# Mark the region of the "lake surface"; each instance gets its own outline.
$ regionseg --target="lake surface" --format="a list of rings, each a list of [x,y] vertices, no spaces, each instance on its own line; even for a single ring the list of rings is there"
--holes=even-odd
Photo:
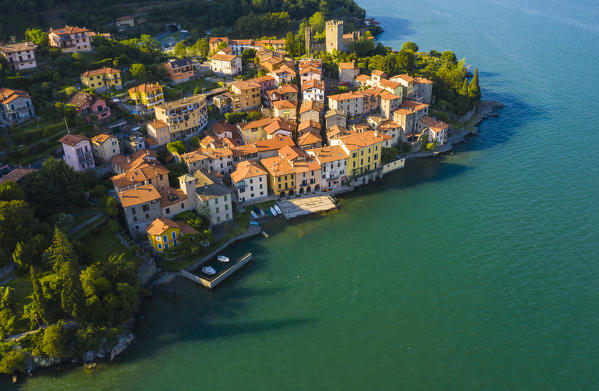
[[[247,241],[226,251],[232,257],[252,250],[256,260],[212,293],[180,279],[176,299],[157,295],[147,306],[134,349],[116,365],[104,365],[89,374],[80,368],[62,373],[39,374],[17,387],[21,390],[235,390],[546,389],[596,389],[599,385],[599,111],[596,106],[599,87],[599,3],[589,0],[576,2],[499,0],[429,1],[360,0],[360,4],[387,30],[380,39],[398,49],[405,40],[415,41],[422,49],[451,50],[479,68],[484,98],[499,99],[507,105],[499,118],[483,122],[478,137],[456,149],[457,154],[433,160],[411,161],[404,170],[341,200],[341,210],[334,215],[286,224],[275,221],[264,228],[272,237]]]

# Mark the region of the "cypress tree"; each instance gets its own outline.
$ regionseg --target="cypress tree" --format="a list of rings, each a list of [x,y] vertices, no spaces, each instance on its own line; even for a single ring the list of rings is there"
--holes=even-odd
[[[70,261],[77,261],[77,256],[73,247],[71,243],[68,239],[65,233],[56,227],[55,226],[53,241],[51,246],[47,249],[48,254],[53,266],[53,270],[57,273],[59,272],[63,264]]]
[[[460,90],[459,89],[459,94],[462,96],[468,97],[469,95],[469,91],[468,80],[465,78],[463,82],[463,84]]]
[[[476,67],[474,75],[469,85],[468,90],[468,95],[472,100],[476,101],[480,100],[481,96],[480,88],[479,85],[478,70]]]
[[[79,320],[84,315],[85,305],[84,300],[85,296],[79,274],[79,269],[78,264],[74,261],[70,260],[65,262],[61,267],[59,276],[61,279],[62,284],[61,293],[61,307],[65,314],[67,314]]]
[[[33,266],[30,266],[30,272],[31,280],[33,287],[33,300],[34,308],[38,318],[38,324],[41,321],[48,322],[48,308],[46,300],[40,283],[35,274]]]

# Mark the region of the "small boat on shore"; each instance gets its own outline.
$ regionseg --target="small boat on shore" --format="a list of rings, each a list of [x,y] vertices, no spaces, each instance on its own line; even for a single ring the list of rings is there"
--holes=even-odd
[[[277,213],[277,214],[281,214],[282,213],[279,207],[275,204],[274,206],[273,206]]]
[[[263,218],[264,216],[265,218],[266,214],[263,209],[259,209],[260,214]]]
[[[272,216],[277,216],[278,213],[277,212],[273,207],[270,207],[270,209]]]
[[[213,275],[216,274],[216,270],[210,266],[205,266],[201,269],[205,274],[209,275]]]
[[[217,259],[219,262],[223,262],[226,263],[230,261],[231,260],[227,257],[223,255],[219,255],[218,254]]]
[[[252,217],[253,218],[255,219],[259,217],[257,215],[253,210],[251,211],[250,212],[250,213]]]
[[[270,208],[266,208],[266,211],[267,215],[272,217],[273,215]]]

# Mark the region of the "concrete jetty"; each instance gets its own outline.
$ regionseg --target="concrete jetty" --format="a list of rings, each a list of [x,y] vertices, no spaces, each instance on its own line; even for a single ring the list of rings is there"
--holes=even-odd
[[[332,210],[337,208],[335,200],[330,196],[313,196],[315,197],[310,197],[288,200],[284,200],[277,203],[284,217],[288,220],[301,216]]]
[[[212,289],[219,284],[236,271],[248,263],[252,258],[252,253],[246,253],[245,255],[230,264],[219,264],[216,261],[213,265],[217,270],[223,267],[214,275],[209,275],[200,271],[198,276],[186,270],[180,270],[180,275],[209,289]]]

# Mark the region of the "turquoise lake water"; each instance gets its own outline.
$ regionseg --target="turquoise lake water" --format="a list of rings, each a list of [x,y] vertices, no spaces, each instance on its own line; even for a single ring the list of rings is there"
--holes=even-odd
[[[381,182],[341,199],[341,210],[334,215],[286,224],[275,221],[264,228],[272,236],[245,242],[226,251],[232,257],[252,250],[256,260],[212,293],[180,279],[176,299],[157,295],[146,307],[135,347],[116,365],[102,365],[90,374],[81,369],[39,374],[13,389],[25,390],[332,390],[597,389],[599,385],[599,110],[596,105],[599,88],[599,2],[586,0],[580,2],[488,0],[395,2],[390,0],[361,0],[360,4],[384,25],[383,43],[399,48],[405,39],[417,42],[421,49],[451,50],[479,68],[484,96],[507,104],[500,117],[483,122],[478,137],[456,149],[457,154],[437,159],[416,161]]]

